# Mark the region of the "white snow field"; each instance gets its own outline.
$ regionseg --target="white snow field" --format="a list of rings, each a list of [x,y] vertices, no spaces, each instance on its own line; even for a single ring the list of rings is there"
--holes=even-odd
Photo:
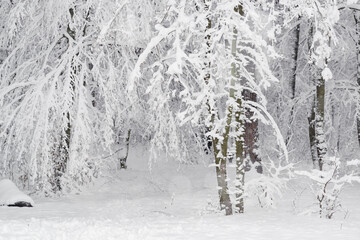
[[[328,240],[360,240],[360,185],[354,185],[347,188],[342,194],[343,206],[348,212],[345,217],[343,213],[336,215],[334,220],[319,219],[317,215],[299,215],[298,212],[304,211],[312,203],[306,186],[297,186],[291,185],[283,197],[278,202],[276,209],[263,209],[259,207],[256,200],[250,199],[246,201],[246,212],[240,215],[226,216],[216,211],[217,201],[215,170],[204,165],[194,166],[178,165],[170,162],[160,161],[153,164],[151,173],[145,160],[135,162],[141,158],[132,152],[129,161],[128,169],[116,172],[112,177],[103,178],[79,194],[68,195],[57,199],[42,198],[34,199],[36,204],[34,208],[20,208],[0,207],[0,239],[116,239],[122,240],[129,239],[229,239],[252,240],[268,239],[281,240],[305,239]],[[294,201],[296,193],[305,189],[304,193]],[[299,207],[294,209],[294,204]]]

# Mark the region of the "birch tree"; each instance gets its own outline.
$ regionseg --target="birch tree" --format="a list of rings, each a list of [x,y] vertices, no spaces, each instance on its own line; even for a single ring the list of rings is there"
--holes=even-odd
[[[226,1],[188,1],[184,0],[169,4],[169,11],[164,19],[156,25],[157,32],[139,57],[130,80],[128,89],[131,93],[140,86],[139,77],[150,69],[151,75],[147,92],[151,108],[156,109],[156,122],[152,122],[156,133],[154,137],[154,145],[163,149],[172,149],[171,153],[177,157],[182,156],[177,154],[183,145],[178,147],[180,134],[177,129],[186,126],[193,128],[205,117],[205,124],[210,130],[207,135],[212,138],[214,151],[214,162],[219,192],[220,207],[228,215],[232,214],[232,205],[230,199],[229,182],[227,171],[227,161],[229,157],[229,145],[234,141],[236,152],[236,164],[235,195],[236,199],[235,212],[243,212],[244,186],[244,167],[243,130],[244,108],[249,109],[257,115],[262,115],[265,122],[275,127],[280,145],[285,149],[285,144],[273,119],[266,109],[266,99],[262,91],[276,80],[269,67],[268,58],[277,56],[272,47],[267,44],[260,34],[262,25],[259,16],[256,12],[257,5],[248,2]],[[258,96],[257,102],[241,99],[244,88]],[[249,71],[248,64],[254,65],[260,77],[256,82],[254,73]],[[176,108],[169,108],[169,102],[178,97],[181,101]],[[173,133],[170,137],[167,132]],[[197,6],[194,10],[191,6]]]

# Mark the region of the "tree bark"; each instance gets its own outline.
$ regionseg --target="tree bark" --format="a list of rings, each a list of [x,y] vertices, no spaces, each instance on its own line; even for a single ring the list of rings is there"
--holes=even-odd
[[[291,94],[291,99],[294,99],[296,94],[296,79],[297,75],[298,57],[299,52],[300,34],[300,24],[297,24],[297,25],[294,30],[294,43],[292,57],[292,64],[291,73],[292,73],[290,82]]]
[[[62,189],[61,177],[63,176],[66,170],[69,161],[70,155],[70,146],[72,133],[71,116],[70,112],[66,112],[66,127],[61,137],[61,140],[59,148],[59,156],[55,156],[54,173],[55,181],[53,189],[54,192],[61,191]],[[70,77],[71,79],[71,83],[72,90],[75,95],[75,84],[74,82],[76,77],[74,76],[77,72],[78,68],[74,65],[72,60],[71,66],[73,70]],[[67,32],[69,36],[75,40],[76,36],[76,31],[70,28],[70,24],[68,22],[67,28]],[[70,7],[69,12],[72,21],[74,14],[74,9]],[[68,36],[63,36],[68,40],[67,43],[70,44]],[[74,95],[72,99],[74,102]]]
[[[127,167],[127,161],[129,150],[130,143],[131,129],[130,130],[129,128],[128,133],[126,140],[126,155],[122,158],[120,158],[120,169],[126,169]]]
[[[244,144],[242,139],[242,135],[238,135],[235,140],[236,152],[235,156],[236,158],[236,177],[235,182],[236,194],[236,202],[235,209],[236,213],[243,213],[244,211],[244,189],[245,173],[244,148]],[[236,132],[239,133],[243,132],[242,127],[241,112],[240,108],[239,110],[235,112]],[[241,99],[237,99],[237,103],[238,107],[243,105],[242,104]]]
[[[244,181],[245,177],[244,156],[244,140],[243,122],[241,118],[242,112],[242,103],[241,94],[236,95],[235,89],[234,88],[236,83],[240,85],[240,78],[237,67],[234,61],[232,64],[231,74],[232,78],[231,82],[230,97],[234,99],[236,103],[235,110],[235,122],[236,126],[235,129],[236,133],[235,140],[236,154],[235,152],[236,162],[236,173],[235,186],[236,192],[235,196],[236,198],[236,202],[235,209],[236,213],[244,213]],[[237,37],[238,33],[235,27],[234,28],[231,53],[235,61],[237,57]],[[244,15],[243,8],[241,4],[240,4],[233,10],[242,16]]]
[[[61,142],[59,146],[60,152],[58,159],[55,159],[54,170],[55,181],[54,192],[62,190],[61,178],[66,171],[70,157],[70,148],[73,129],[71,122],[71,112],[66,112],[66,126],[63,133],[61,137]],[[81,65],[75,62],[73,57],[71,64],[71,68],[72,70],[70,74],[70,79],[71,91],[73,91],[74,95],[72,96],[72,100],[75,101],[75,89],[77,76],[76,75],[80,73],[81,69]],[[70,36],[73,40],[77,40],[76,37],[77,32],[76,29],[73,29],[69,26],[72,25],[68,22],[66,31],[68,35],[63,36],[68,40],[66,44],[70,44],[70,40],[68,36]],[[75,14],[74,8],[70,8],[69,11],[70,17],[70,21],[72,21]],[[82,32],[83,38],[86,34],[87,23],[85,23]],[[90,22],[89,13],[90,15],[90,8],[85,19]],[[83,84],[86,85],[85,81]]]
[[[326,67],[327,63],[327,59],[324,59],[324,62],[320,64],[318,62],[317,64],[313,63],[310,67],[310,71],[313,77],[315,84],[315,101],[311,107],[311,112],[309,120],[309,131],[310,143],[312,158],[315,167],[322,171],[323,167],[324,159],[327,151],[327,147],[325,137],[324,127],[325,105],[325,80],[322,75],[322,70]],[[313,26],[311,26],[310,29],[308,41],[310,52],[314,51],[311,47],[313,39]]]
[[[231,117],[231,109],[229,109],[227,122],[227,126],[225,127],[225,131],[223,135],[223,140],[220,144],[220,140],[217,138],[213,138],[213,147],[215,159],[216,169],[217,182],[218,186],[218,191],[220,203],[220,209],[225,211],[225,215],[232,215],[232,206],[230,198],[228,191],[227,174],[227,164],[226,160],[228,144],[228,140],[230,128],[231,118],[229,120],[229,114]],[[215,118],[215,114],[213,111],[212,116],[212,124],[214,124]]]
[[[294,100],[296,95],[296,80],[297,76],[298,60],[299,51],[300,37],[300,23],[297,25],[293,31],[294,39],[292,57],[291,61],[292,61],[291,73],[290,84],[291,93],[290,94],[290,98],[292,101],[292,106],[290,110],[289,122],[288,129],[285,141],[286,145],[288,145],[290,141],[292,133],[292,124],[294,120],[294,114],[295,104]],[[299,19],[300,21],[300,16]]]
[[[228,145],[230,132],[230,128],[232,120],[233,112],[233,106],[229,105],[227,108],[226,123],[223,134],[223,138],[220,146],[221,150],[219,155],[218,145],[220,141],[217,139],[214,146],[214,150],[216,167],[216,171],[219,188],[219,192],[220,202],[221,209],[225,209],[226,215],[232,215],[232,206],[228,191],[227,180],[228,182],[227,175],[227,167]],[[232,88],[230,90],[230,97],[234,96],[234,89]],[[234,80],[232,78],[231,83],[233,87]],[[232,74],[234,70],[234,63],[232,69]]]
[[[325,96],[325,80],[321,77],[317,80],[316,91],[316,111],[315,124],[316,140],[318,163],[318,167],[321,172],[323,168],[323,166],[324,158],[327,150],[325,138],[324,127],[324,118]]]
[[[258,166],[255,167],[258,173],[263,173],[263,169],[261,165],[261,160],[257,152],[258,150],[258,140],[259,136],[258,131],[258,120],[253,118],[254,113],[248,109],[246,109],[245,112],[246,121],[243,122],[244,130],[244,157],[246,160],[247,169],[250,170],[250,163],[253,164],[258,163]],[[248,90],[243,90],[242,92],[243,100],[257,102],[257,97],[256,93],[254,93]]]
[[[313,97],[313,99],[311,103],[310,113],[308,117],[309,128],[309,132],[310,148],[312,160],[314,168],[316,167],[317,163],[317,159],[318,159],[317,155],[316,146],[316,140],[315,121],[315,97]]]
[[[225,210],[225,215],[232,215],[232,205],[228,191],[227,174],[227,153],[228,143],[230,128],[232,113],[232,108],[228,108],[227,121],[226,126],[224,130],[222,143],[217,137],[212,137],[213,149],[215,160],[217,181],[220,206],[220,210]],[[207,72],[204,78],[205,83],[208,84],[210,77],[210,70],[209,72],[210,65],[210,61],[208,55],[211,53],[210,48],[210,44],[211,35],[207,34],[205,38],[208,50],[205,57],[206,60],[204,65]],[[210,124],[210,129],[214,129],[215,120],[218,115],[216,112],[216,110],[211,108],[209,103],[207,103],[209,113],[211,118]],[[207,17],[208,23],[206,31],[210,30],[212,26],[210,16]],[[203,0],[205,5],[205,10],[209,10],[209,5],[210,1],[206,0]]]
[[[308,130],[309,128],[309,140],[311,156],[313,164],[313,167],[316,168],[317,164],[317,159],[318,159],[317,155],[316,136],[315,124],[316,112],[316,96],[314,95],[310,103],[311,104],[310,108],[310,112],[308,116],[308,121],[309,125]],[[312,23],[309,23],[310,25],[307,41],[307,43],[310,56],[311,54],[312,48],[313,34],[313,28]],[[315,70],[316,68],[313,63],[309,65],[311,79],[311,83],[309,84],[313,84],[315,76]]]
[[[357,76],[358,92],[359,97],[360,95],[360,11],[354,10],[354,15],[356,31],[356,43],[357,63]],[[360,96],[357,104],[357,109],[356,114],[357,126],[358,142],[360,146]]]

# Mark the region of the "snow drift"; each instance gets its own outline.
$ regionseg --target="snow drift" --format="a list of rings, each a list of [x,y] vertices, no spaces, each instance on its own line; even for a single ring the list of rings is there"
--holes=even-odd
[[[7,206],[27,207],[31,207],[34,206],[34,201],[28,196],[20,191],[17,187],[12,181],[8,179],[5,179],[0,181],[0,206],[6,205]]]

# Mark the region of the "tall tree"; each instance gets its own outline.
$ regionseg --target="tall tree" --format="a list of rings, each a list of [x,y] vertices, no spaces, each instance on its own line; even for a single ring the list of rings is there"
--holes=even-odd
[[[327,145],[324,127],[325,127],[325,83],[333,77],[328,65],[332,53],[331,43],[336,43],[336,38],[334,30],[334,25],[339,19],[339,12],[338,7],[334,1],[325,0],[308,3],[297,1],[293,2],[289,2],[291,8],[296,9],[293,11],[299,11],[299,15],[310,21],[310,32],[308,35],[308,40],[310,63],[310,74],[314,81],[315,88],[314,93],[315,93],[314,102],[311,108],[311,112],[309,118],[309,133],[311,150],[314,164],[318,169],[322,170],[327,149]],[[316,157],[315,154],[315,148],[316,150]]]
[[[290,96],[291,102],[292,100],[292,105],[290,110],[289,123],[286,139],[286,144],[288,145],[290,141],[292,134],[292,124],[294,120],[294,113],[296,105],[295,99],[296,93],[296,83],[298,67],[299,56],[300,46],[300,23],[301,17],[299,17],[295,20],[299,21],[295,24],[297,25],[292,30],[292,40],[291,45],[292,43],[291,64],[290,86],[291,91]]]
[[[96,160],[101,159],[100,153],[108,150],[114,142],[114,136],[117,129],[113,129],[113,119],[124,113],[130,104],[126,99],[125,94],[119,95],[119,90],[123,88],[137,56],[136,49],[149,34],[150,22],[145,20],[153,13],[151,1],[133,1],[133,8],[127,7],[127,3],[119,3],[111,0],[98,2],[92,1],[76,0],[72,1],[40,1],[37,5],[30,1],[14,1],[0,34],[0,48],[6,48],[9,53],[0,66],[1,81],[0,86],[0,147],[3,161],[2,174],[26,185],[31,189],[47,194],[76,187],[89,181],[97,175],[99,166],[108,164]],[[148,12],[139,15],[140,6],[148,6]],[[129,27],[133,28],[132,35],[127,31]]]
[[[227,119],[225,129],[221,140],[217,137],[212,137],[213,152],[215,158],[216,172],[218,188],[220,207],[223,211],[224,208],[227,216],[232,214],[232,206],[228,190],[227,175],[227,164],[228,144],[230,131],[230,127],[232,118],[232,108],[230,107],[228,108]],[[207,50],[205,54],[205,69],[206,74],[204,79],[206,84],[209,84],[209,80],[211,77],[210,72],[211,62],[208,60],[211,56],[211,34],[208,32],[211,31],[211,16],[209,12],[210,8],[210,1],[204,0],[204,10],[208,12],[207,19],[208,25],[206,26],[205,33],[207,33],[205,37],[206,40]],[[220,115],[215,109],[211,108],[209,103],[207,101],[208,110],[211,117],[209,129],[211,130],[215,128],[215,119]],[[236,67],[234,62],[231,71],[234,78],[236,77]],[[235,41],[235,46],[233,42],[233,55],[236,55],[236,39]],[[230,95],[235,96],[232,89]]]
[[[236,197],[235,212],[244,212],[243,200],[244,194],[244,129],[243,122],[245,117],[244,108],[263,116],[267,123],[275,127],[278,140],[283,143],[282,138],[274,120],[266,109],[266,100],[262,90],[270,85],[271,81],[276,81],[269,67],[267,55],[276,56],[274,49],[263,40],[261,34],[262,25],[258,22],[260,18],[256,11],[259,6],[251,2],[225,1],[193,1],[180,1],[172,3],[168,14],[157,27],[155,36],[151,39],[139,58],[136,64],[128,85],[129,92],[133,92],[140,87],[139,77],[147,71],[151,72],[147,94],[152,115],[156,113],[156,117],[150,123],[156,131],[153,139],[154,146],[174,150],[168,153],[177,156],[178,149],[187,149],[185,144],[173,148],[179,141],[181,136],[178,131],[179,126],[174,126],[177,122],[181,126],[201,123],[204,115],[206,125],[210,130],[207,135],[213,139],[214,157],[214,163],[218,185],[220,205],[227,215],[232,214],[232,206],[229,195],[230,183],[227,173],[227,160],[229,156],[229,147],[232,141],[235,145],[236,167],[235,192]],[[243,100],[242,92],[244,88],[257,95],[257,102]],[[249,70],[248,65],[252,65],[256,67],[259,78],[255,81],[254,73]],[[170,102],[174,100],[174,96],[182,101],[177,105],[170,108]],[[195,5],[199,7],[194,9],[190,7]]]
[[[239,47],[237,42],[238,34],[238,30],[234,26],[233,35],[231,49],[231,53],[234,59],[234,61],[231,66],[231,73],[230,98],[232,98],[235,103],[235,107],[231,106],[234,112],[235,128],[235,146],[236,176],[235,183],[236,193],[235,198],[236,196],[235,213],[244,213],[244,192],[245,170],[244,147],[244,134],[243,127],[244,129],[243,121],[244,117],[242,116],[243,114],[242,97],[239,91],[239,89],[235,88],[235,84],[240,84],[240,74],[239,70],[237,66]],[[236,12],[242,17],[244,16],[244,12],[242,4],[240,4],[234,7],[235,14]],[[250,150],[250,143],[247,147],[248,152],[255,149],[254,148]]]
[[[356,29],[355,32],[356,39],[355,40],[356,44],[357,64],[357,72],[356,76],[357,80],[357,83],[360,89],[360,10],[352,10],[354,11],[355,29]],[[359,147],[360,145],[360,113],[359,109],[360,103],[360,99],[359,97],[357,109],[357,128]],[[358,92],[360,97],[360,90]]]

